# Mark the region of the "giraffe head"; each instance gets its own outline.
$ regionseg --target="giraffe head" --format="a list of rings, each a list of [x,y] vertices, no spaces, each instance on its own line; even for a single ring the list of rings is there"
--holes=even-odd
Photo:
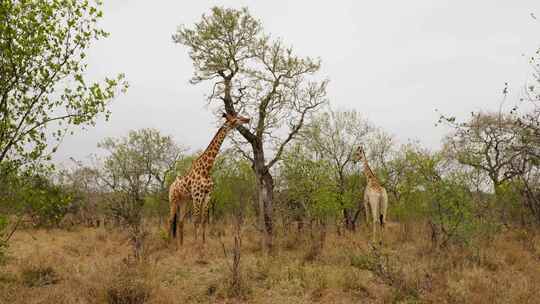
[[[249,123],[250,119],[237,114],[235,115],[227,114],[223,113],[222,117],[226,119],[226,120],[225,124],[232,128],[234,128],[242,124]]]
[[[353,158],[353,160],[356,162],[362,161],[365,157],[365,153],[364,149],[362,145],[360,145],[360,147],[359,145],[354,153]]]

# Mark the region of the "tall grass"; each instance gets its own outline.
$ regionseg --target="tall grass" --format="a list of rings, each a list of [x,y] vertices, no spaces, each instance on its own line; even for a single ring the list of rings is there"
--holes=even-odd
[[[477,238],[471,246],[449,246],[442,250],[431,247],[429,226],[411,221],[407,226],[389,223],[384,245],[374,249],[368,242],[370,235],[365,228],[338,236],[332,226],[328,228],[324,245],[314,260],[304,258],[313,248],[310,238],[291,235],[278,235],[276,244],[280,244],[272,254],[263,257],[256,228],[247,225],[242,229],[241,246],[236,236],[234,225],[216,223],[219,233],[210,233],[205,254],[206,263],[199,263],[200,256],[194,243],[190,224],[186,233],[186,244],[177,250],[160,237],[160,230],[150,224],[148,237],[145,241],[146,259],[131,259],[132,252],[128,231],[81,228],[70,231],[58,230],[25,230],[15,235],[7,252],[10,258],[0,269],[0,303],[248,303],[437,303],[527,303],[540,298],[540,290],[536,287],[540,279],[540,232],[535,230],[502,231],[488,238]],[[297,241],[292,247],[291,240]]]

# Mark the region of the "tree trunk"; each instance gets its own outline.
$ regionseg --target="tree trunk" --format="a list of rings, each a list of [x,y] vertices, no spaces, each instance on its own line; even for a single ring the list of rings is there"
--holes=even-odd
[[[259,224],[262,230],[263,235],[262,238],[262,243],[263,249],[269,251],[272,249],[273,239],[273,220],[272,213],[273,205],[272,207],[273,195],[273,179],[270,173],[267,171],[263,173],[256,172],[257,177],[259,212]]]
[[[269,171],[269,168],[265,165],[264,154],[262,145],[253,145],[254,158],[253,167],[257,180],[258,204],[258,210],[259,226],[262,231],[262,238],[261,243],[263,250],[267,252],[271,251],[273,243],[273,219],[272,215],[273,207],[272,203],[273,201],[273,193],[274,183],[273,178]]]

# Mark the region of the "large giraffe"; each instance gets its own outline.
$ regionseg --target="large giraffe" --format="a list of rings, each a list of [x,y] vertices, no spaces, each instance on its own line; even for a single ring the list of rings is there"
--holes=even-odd
[[[357,148],[354,156],[357,161],[363,161],[363,169],[367,182],[367,184],[364,193],[364,206],[366,217],[366,225],[369,221],[368,207],[371,210],[373,230],[372,239],[374,243],[376,239],[376,231],[377,223],[380,223],[380,237],[381,243],[386,221],[386,216],[388,201],[387,193],[384,187],[382,187],[379,181],[372,171],[368,163],[363,147],[361,146]]]
[[[228,132],[233,129],[242,124],[248,123],[250,119],[237,115],[222,114],[226,120],[223,125],[217,132],[205,151],[194,161],[189,171],[182,177],[178,176],[169,188],[169,192],[170,214],[168,231],[171,239],[176,238],[177,228],[180,233],[180,244],[183,244],[183,229],[185,217],[189,202],[192,202],[192,213],[195,229],[195,239],[197,242],[198,228],[202,222],[202,243],[205,244],[208,206],[213,187],[213,183],[210,172],[222,144]]]

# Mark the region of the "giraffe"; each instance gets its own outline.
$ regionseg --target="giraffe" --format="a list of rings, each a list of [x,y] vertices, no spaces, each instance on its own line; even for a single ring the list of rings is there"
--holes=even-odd
[[[180,244],[183,245],[183,228],[188,204],[192,201],[192,213],[195,229],[195,240],[197,243],[199,224],[202,224],[202,242],[204,246],[206,239],[206,226],[208,218],[208,210],[210,198],[213,187],[213,182],[210,173],[217,155],[224,140],[229,131],[242,124],[248,123],[250,119],[238,115],[222,114],[226,120],[222,126],[217,132],[204,152],[195,160],[186,174],[182,176],[177,176],[175,180],[169,187],[169,197],[170,211],[168,232],[171,240],[177,237],[177,228],[180,234]]]
[[[380,223],[380,242],[382,242],[382,238],[386,222],[386,215],[388,203],[388,199],[386,189],[382,187],[379,181],[371,169],[368,163],[363,147],[359,145],[354,155],[356,161],[363,161],[363,169],[367,182],[366,188],[364,192],[364,206],[366,218],[366,225],[369,221],[368,207],[371,210],[373,231],[372,236],[372,241],[375,242],[376,238],[376,232],[377,222]]]

